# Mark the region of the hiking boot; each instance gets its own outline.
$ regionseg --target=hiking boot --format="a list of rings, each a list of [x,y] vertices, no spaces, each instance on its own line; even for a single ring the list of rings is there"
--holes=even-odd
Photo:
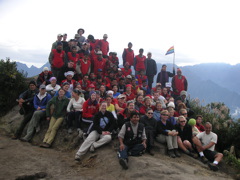
[[[147,152],[149,154],[152,156],[154,156],[154,152],[153,154],[152,150],[148,149]]]
[[[82,159],[80,155],[76,154],[75,157],[76,162],[77,161],[81,161],[81,159]]]
[[[90,152],[94,153],[95,151],[95,149],[93,145],[91,145],[90,150]]]
[[[29,141],[23,138],[20,138],[20,141],[24,142],[28,142]]]
[[[51,145],[47,143],[44,143],[40,145],[40,147],[45,148],[50,148]]]
[[[219,169],[218,165],[213,163],[208,163],[208,167],[212,170],[214,171],[218,171]]]
[[[177,157],[181,157],[181,154],[179,152],[177,148],[175,150],[174,148],[174,153],[176,156]]]
[[[123,169],[127,170],[128,168],[128,164],[126,159],[121,158],[120,157],[119,162]]]
[[[198,154],[197,154],[193,152],[191,152],[192,156],[194,159],[198,159]]]
[[[200,159],[202,163],[206,164],[208,161],[209,160],[204,157],[206,156],[201,156]]]
[[[71,128],[68,129],[68,134],[72,134],[72,132],[73,132]]]
[[[168,155],[172,158],[176,158],[176,154],[175,156],[174,151],[173,149],[169,150],[168,151]]]

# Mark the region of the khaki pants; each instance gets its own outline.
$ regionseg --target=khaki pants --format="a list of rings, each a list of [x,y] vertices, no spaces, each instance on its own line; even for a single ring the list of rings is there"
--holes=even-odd
[[[177,136],[171,136],[160,134],[158,136],[157,134],[156,140],[161,143],[167,143],[168,150],[172,150],[173,149],[178,148],[177,140]]]
[[[93,148],[97,148],[101,146],[110,142],[111,140],[111,135],[104,135],[100,134],[96,131],[92,131],[88,136],[87,138],[82,144],[79,149],[77,153],[80,156],[86,154],[89,148],[93,145],[95,147]]]
[[[51,144],[53,141],[57,132],[57,131],[59,128],[64,119],[63,117],[60,117],[56,119],[57,118],[51,117],[49,127],[45,135],[45,137],[43,141],[45,143]]]

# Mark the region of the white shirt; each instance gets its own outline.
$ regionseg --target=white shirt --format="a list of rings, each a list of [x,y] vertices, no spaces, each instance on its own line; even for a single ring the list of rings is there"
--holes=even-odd
[[[81,97],[80,96],[77,102],[75,99],[76,98],[71,98],[71,99],[67,107],[67,112],[70,112],[71,110],[72,107],[75,111],[82,111],[83,109],[82,110],[83,104],[85,101],[85,99]]]
[[[217,135],[215,133],[211,132],[209,133],[211,134],[207,134],[204,132],[206,131],[202,132],[196,135],[202,143],[203,146],[207,145],[211,142],[214,142],[215,144],[209,148],[207,149],[213,151],[215,150],[215,145],[217,142]]]

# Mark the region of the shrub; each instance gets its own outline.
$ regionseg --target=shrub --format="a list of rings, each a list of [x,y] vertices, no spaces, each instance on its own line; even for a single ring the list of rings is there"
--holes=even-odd
[[[24,74],[18,71],[16,66],[17,66],[15,62],[11,62],[9,58],[6,58],[6,60],[1,60],[0,63],[0,82],[1,86],[0,91],[0,107],[1,111],[0,112],[0,116],[2,116],[4,115],[16,105],[16,99],[18,98],[19,94],[23,92],[27,87],[26,83],[25,82],[25,78]]]

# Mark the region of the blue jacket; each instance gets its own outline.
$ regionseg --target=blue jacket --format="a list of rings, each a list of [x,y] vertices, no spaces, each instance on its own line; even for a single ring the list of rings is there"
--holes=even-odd
[[[51,99],[51,95],[47,93],[46,92],[46,96],[40,101],[40,100],[37,93],[34,97],[34,98],[33,102],[34,106],[35,111],[39,106],[41,109],[46,109],[47,104],[50,99]]]

